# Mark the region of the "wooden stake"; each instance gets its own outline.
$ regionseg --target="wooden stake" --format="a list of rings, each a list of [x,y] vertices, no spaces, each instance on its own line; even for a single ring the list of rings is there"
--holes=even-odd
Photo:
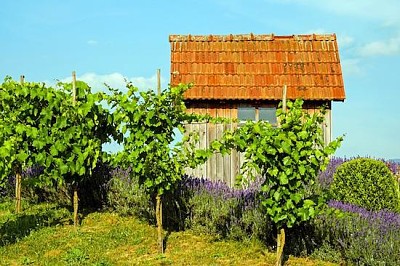
[[[285,232],[284,228],[282,228],[278,231],[277,238],[277,253],[276,266],[281,266],[283,262],[283,251],[285,243]]]
[[[20,213],[21,211],[21,184],[22,182],[21,167],[17,166],[15,169],[15,207],[16,213]],[[24,83],[24,75],[21,75],[20,77],[20,81],[21,87]]]
[[[78,213],[79,199],[78,194],[77,185],[74,186],[73,197],[73,201],[74,215],[73,213],[74,224],[75,228],[77,226],[79,222],[78,217]]]
[[[282,106],[284,112],[286,112],[286,99],[287,101],[286,97],[287,99],[286,93],[287,95],[287,87],[288,86],[284,85],[283,90]]]
[[[159,253],[162,254],[164,253],[163,237],[162,226],[162,199],[161,195],[157,194],[156,199],[156,215],[157,227],[158,237]],[[158,95],[161,95],[161,90],[160,73],[160,69],[157,69],[157,91]]]
[[[164,253],[164,249],[162,231],[162,202],[161,195],[157,195],[156,198],[156,213],[157,227],[158,239],[159,253],[162,254]]]
[[[73,193],[73,203],[74,215],[73,213],[74,224],[75,228],[77,226],[79,222],[78,219],[78,209],[79,205],[78,188],[78,184],[74,184]],[[74,70],[72,73],[72,101],[74,107],[76,104],[76,73]]]
[[[16,184],[15,185],[16,203],[16,212],[17,214],[21,212],[21,184],[22,178],[21,171],[20,167],[17,167],[16,170],[16,175],[15,180]]]
[[[278,266],[281,266],[283,261],[283,253],[285,242],[285,232],[284,228],[280,228],[278,232],[277,233],[277,239],[276,264],[274,265]],[[282,109],[284,113],[286,113],[287,107],[287,102],[286,104],[287,98],[287,87],[285,84],[283,87],[282,105]],[[280,121],[278,126],[280,127]]]
[[[160,73],[160,69],[157,69],[157,91],[160,96],[161,93],[161,80]]]
[[[76,73],[74,70],[72,73],[72,100],[74,106],[76,103]]]

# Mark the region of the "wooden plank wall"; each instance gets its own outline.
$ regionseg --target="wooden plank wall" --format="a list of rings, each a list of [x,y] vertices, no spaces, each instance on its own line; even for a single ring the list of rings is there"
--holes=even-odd
[[[324,122],[322,126],[324,137],[324,143],[327,144],[332,141],[332,127],[331,110],[331,106],[330,102],[305,102],[304,106],[303,104],[303,109],[307,111],[307,113],[311,114],[311,115],[315,113],[315,112],[319,112],[321,107],[324,105],[326,106],[326,111],[325,118]]]
[[[215,154],[204,164],[194,169],[186,169],[186,173],[194,177],[205,178],[216,181],[223,181],[230,186],[235,185],[236,177],[239,174],[240,168],[244,161],[244,155],[235,151],[234,151],[229,155],[223,156],[220,154]],[[195,147],[203,149],[209,147],[213,140],[221,138],[225,130],[230,130],[237,127],[237,123],[231,123],[226,125],[222,124],[202,123],[195,123],[186,125],[186,129],[188,133],[193,132],[199,132],[199,141]],[[237,118],[237,105],[233,104],[218,104],[218,106],[206,103],[197,106],[195,105],[189,106],[187,111],[190,113],[205,114],[209,114],[214,117]],[[331,115],[330,104],[327,110],[323,127],[325,143],[331,142]],[[321,105],[320,103],[305,103],[304,108],[308,113],[312,114],[318,111]]]
[[[234,185],[236,174],[237,176],[239,167],[237,165],[238,159],[238,155],[236,151],[234,151],[229,155],[222,156],[220,153],[214,155],[204,164],[194,169],[187,169],[186,173],[194,177],[205,178],[216,181],[217,180],[223,181],[232,186]],[[196,148],[202,149],[210,146],[213,140],[222,138],[224,131],[233,129],[237,126],[236,123],[225,124],[199,123],[195,123],[186,125],[187,132],[199,132],[200,141],[196,144]],[[219,104],[218,107],[206,104],[201,107],[190,108],[190,106],[187,111],[191,113],[204,114],[209,114],[214,117],[235,118],[237,117],[237,108],[226,104]]]

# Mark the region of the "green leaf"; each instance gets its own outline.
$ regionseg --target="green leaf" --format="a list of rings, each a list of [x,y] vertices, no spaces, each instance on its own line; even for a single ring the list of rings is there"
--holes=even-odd
[[[283,152],[287,153],[285,154],[290,154],[291,152],[291,146],[289,141],[286,140],[282,142],[281,145]]]
[[[280,200],[281,196],[281,194],[277,191],[275,191],[275,194],[274,192],[273,197],[276,202]]]
[[[308,139],[307,138],[309,134],[309,133],[305,131],[300,131],[302,132],[297,133],[298,137],[302,140]]]
[[[279,170],[276,168],[268,168],[267,172],[270,176],[275,177],[278,175]]]
[[[40,150],[47,144],[43,141],[39,140],[34,140],[32,144],[33,144],[34,147]]]
[[[302,197],[303,196],[299,193],[295,193],[290,195],[290,199],[292,200],[297,204],[301,201]]]
[[[299,169],[298,169],[300,174],[303,175],[305,174],[306,170],[305,166],[303,165],[299,165]]]
[[[23,162],[25,162],[29,155],[26,153],[22,151],[23,152],[18,153],[17,156],[18,161]]]
[[[220,150],[222,146],[222,144],[218,141],[214,141],[211,143],[211,147],[216,151],[220,151]]]
[[[307,199],[308,200],[304,200],[304,207],[307,208],[308,208],[315,205],[315,202],[311,200]]]
[[[279,175],[279,180],[281,185],[285,185],[288,184],[288,180],[289,182],[287,175],[285,173],[281,172]]]
[[[58,155],[58,151],[56,147],[57,146],[52,145],[54,146],[51,146],[50,150],[50,154],[53,156],[54,156]]]
[[[290,157],[291,156],[286,156],[285,158],[284,156],[283,163],[286,167],[287,166],[291,164],[292,160]]]
[[[66,175],[64,174],[68,173],[69,168],[68,165],[64,164],[65,165],[61,165],[60,168],[60,172],[62,175]]]
[[[83,166],[79,168],[78,175],[83,176],[85,173],[85,167]]]

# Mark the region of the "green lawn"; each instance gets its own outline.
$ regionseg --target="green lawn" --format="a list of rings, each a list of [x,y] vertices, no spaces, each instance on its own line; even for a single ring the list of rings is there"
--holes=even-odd
[[[131,217],[122,217],[113,213],[92,213],[83,218],[81,226],[77,228],[69,224],[69,214],[66,209],[60,209],[53,205],[47,205],[25,206],[25,212],[17,216],[11,213],[13,206],[9,203],[0,203],[0,265],[274,265],[275,253],[270,253],[259,243],[246,243],[231,241],[214,241],[210,236],[196,235],[189,231],[167,233],[166,250],[164,255],[157,254],[156,228]],[[285,264],[290,265],[336,265],[334,264],[302,258],[296,258],[290,257]]]

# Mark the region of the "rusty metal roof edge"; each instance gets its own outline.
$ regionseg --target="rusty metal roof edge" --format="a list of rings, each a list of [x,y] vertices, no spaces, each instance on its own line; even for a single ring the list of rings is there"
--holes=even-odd
[[[328,34],[311,34],[289,35],[284,35],[264,34],[255,34],[252,33],[248,34],[239,34],[217,35],[190,35],[169,35],[169,42],[187,42],[191,41],[196,42],[225,41],[223,42],[232,41],[270,41],[278,39],[291,39],[301,41],[307,40],[326,41],[336,41],[336,33]]]

